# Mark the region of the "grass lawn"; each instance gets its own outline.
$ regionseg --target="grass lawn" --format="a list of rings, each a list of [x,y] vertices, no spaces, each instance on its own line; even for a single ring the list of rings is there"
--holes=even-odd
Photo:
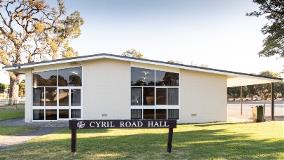
[[[284,159],[284,122],[276,122],[252,123],[241,123],[237,124],[221,123],[178,125],[178,128],[174,129],[173,150],[171,154],[166,152],[167,133],[168,129],[111,129],[89,130],[80,130],[78,136],[78,152],[75,159],[145,159],[149,160],[154,159],[266,159]],[[63,129],[55,133],[39,137],[32,140],[25,144],[14,146],[6,150],[0,151],[0,159],[62,159],[72,159],[70,152],[70,131],[67,129]]]
[[[35,129],[34,127],[20,126],[1,126],[0,129],[0,138],[1,136],[12,135],[18,135],[22,133],[30,131]]]
[[[0,107],[0,120],[14,119],[17,118],[24,118],[24,109],[23,105],[18,105],[17,107],[15,106],[10,106]]]

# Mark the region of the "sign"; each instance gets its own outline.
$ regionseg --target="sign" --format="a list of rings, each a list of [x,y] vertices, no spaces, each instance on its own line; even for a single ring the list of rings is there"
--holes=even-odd
[[[71,152],[74,153],[76,152],[77,131],[79,129],[93,129],[114,128],[147,128],[151,129],[152,128],[169,128],[168,137],[167,152],[171,153],[172,146],[173,128],[176,128],[176,120],[70,120],[69,123],[69,127],[71,130]]]
[[[69,120],[69,125],[70,129],[87,129],[106,128],[176,128],[176,121],[174,120],[71,120],[70,122]]]

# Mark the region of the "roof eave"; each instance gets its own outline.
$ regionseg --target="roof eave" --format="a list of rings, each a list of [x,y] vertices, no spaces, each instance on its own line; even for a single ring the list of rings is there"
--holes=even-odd
[[[127,61],[134,62],[151,64],[156,65],[160,65],[177,68],[195,71],[210,73],[222,75],[230,77],[236,77],[240,76],[244,77],[251,77],[270,80],[278,81],[282,81],[284,79],[280,78],[268,77],[257,75],[256,75],[245,73],[236,72],[224,70],[215,69],[202,67],[189,65],[174,63],[172,63],[161,61],[146,59],[137,58],[122,56],[103,53],[100,54],[92,55],[91,55],[72,58],[62,59],[57,60],[53,61],[38,62],[30,64],[25,64],[21,65],[4,67],[3,69],[7,71],[13,71],[31,68],[41,66],[42,66],[65,63],[70,63],[74,62],[83,61],[93,60],[106,58],[111,59]]]

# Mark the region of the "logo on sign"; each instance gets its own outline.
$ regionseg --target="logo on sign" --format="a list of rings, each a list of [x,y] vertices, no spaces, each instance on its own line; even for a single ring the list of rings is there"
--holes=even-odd
[[[85,123],[83,121],[79,121],[77,124],[77,127],[80,128],[84,128],[85,127]]]

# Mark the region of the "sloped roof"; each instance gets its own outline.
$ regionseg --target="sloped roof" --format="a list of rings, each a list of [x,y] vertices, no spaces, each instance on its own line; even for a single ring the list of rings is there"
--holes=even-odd
[[[224,70],[197,66],[184,64],[167,62],[163,61],[149,59],[143,58],[137,58],[118,55],[103,53],[99,53],[101,54],[97,54],[81,56],[76,57],[45,61],[29,63],[10,66],[6,66],[2,69],[4,69],[8,71],[18,71],[22,69],[32,68],[40,66],[43,66],[55,64],[61,64],[65,63],[85,61],[105,58],[125,61],[136,62],[150,64],[159,65],[177,68],[190,70],[204,72],[217,74],[224,75],[228,76],[227,81],[227,85],[228,87],[239,86],[268,83],[277,82],[282,80],[282,78],[269,77],[265,76],[239,72]]]

